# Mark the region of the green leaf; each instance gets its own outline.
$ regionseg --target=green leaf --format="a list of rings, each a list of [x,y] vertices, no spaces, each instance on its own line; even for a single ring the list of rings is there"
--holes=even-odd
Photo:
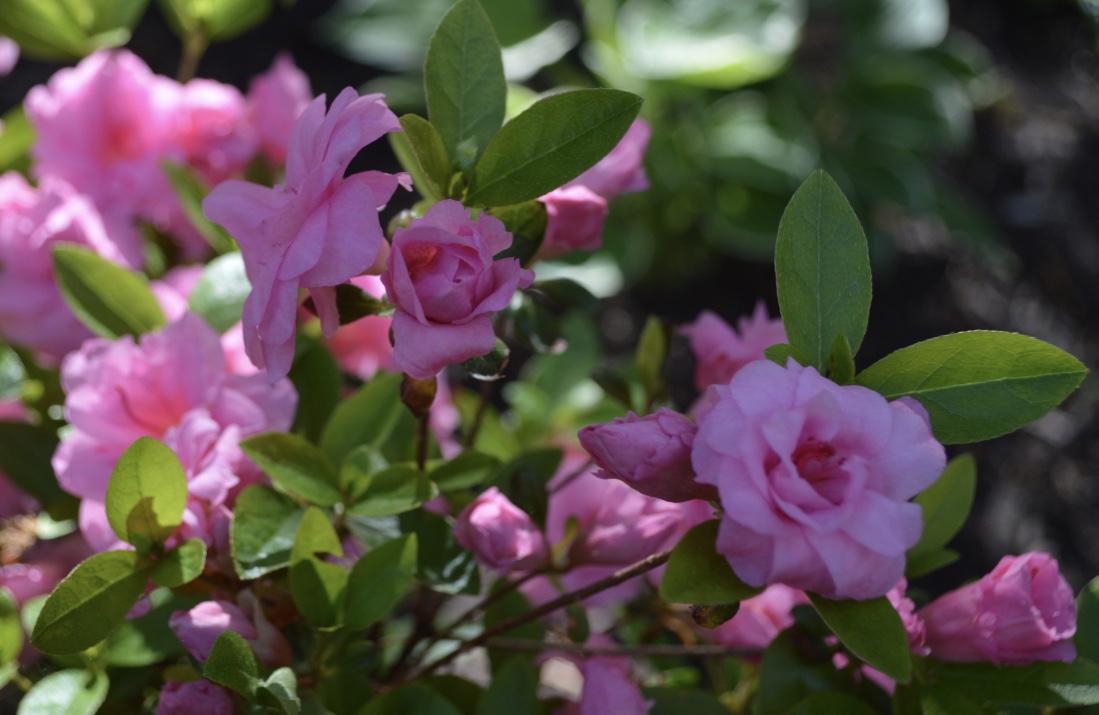
[[[493,350],[487,354],[465,360],[461,364],[462,368],[473,378],[482,381],[494,381],[501,378],[509,360],[510,350],[505,342],[499,338],[496,339]]]
[[[4,586],[0,586],[0,666],[4,666],[16,660],[23,649],[24,634],[20,619],[18,604],[10,590]]]
[[[17,715],[94,715],[105,700],[110,685],[106,673],[74,669],[67,669],[49,674],[36,683],[18,705]]]
[[[54,60],[67,60],[80,58],[98,49],[125,45],[129,41],[131,32],[145,10],[149,0],[86,0],[76,3],[65,0],[5,0],[0,17],[0,33],[16,41],[22,53],[39,59]]]
[[[786,711],[786,715],[875,715],[876,711],[865,702],[851,695],[839,692],[822,692],[811,695]]]
[[[139,668],[161,663],[182,653],[184,647],[169,625],[169,618],[175,611],[188,610],[201,601],[201,596],[180,596],[161,588],[149,595],[153,605],[150,611],[139,618],[125,620],[108,638],[103,647],[106,652],[106,663],[111,666],[125,668]]]
[[[36,139],[35,133],[29,122],[21,105],[17,105],[4,114],[0,121],[0,172],[15,171],[25,172],[30,167],[29,151]]]
[[[261,485],[252,485],[245,489],[239,496],[235,505],[231,531],[231,546],[233,562],[238,575],[243,579],[254,579],[289,565],[291,552],[299,526],[304,514],[304,509],[291,499]]]
[[[920,541],[908,551],[907,559],[919,559],[933,552],[939,552],[960,530],[966,521],[974,500],[976,488],[976,462],[971,454],[963,454],[950,461],[939,478],[933,485],[916,497],[915,501],[922,507],[924,527]]]
[[[415,533],[418,545],[416,575],[420,581],[435,591],[447,594],[469,593],[476,594],[480,589],[479,574],[476,561],[472,553],[459,545],[454,539],[452,527],[442,518],[421,510],[415,510],[398,516],[402,533]]]
[[[523,452],[502,469],[493,479],[489,486],[496,486],[518,507],[527,513],[538,525],[544,525],[548,509],[548,496],[547,485],[556,473],[563,458],[562,450],[555,448],[538,448]]]
[[[943,549],[936,551],[931,551],[916,557],[908,557],[905,574],[908,579],[914,579],[937,570],[957,561],[960,557],[959,553],[950,549]]]
[[[246,274],[243,260],[239,252],[231,252],[214,259],[207,264],[192,291],[189,300],[189,309],[204,318],[208,324],[221,334],[241,321],[244,302],[251,290],[251,285]]]
[[[357,478],[355,502],[349,509],[350,513],[364,517],[384,516],[403,513],[416,508],[436,497],[439,492],[428,476],[413,466],[403,465],[393,465],[373,474],[362,474]]]
[[[649,316],[640,336],[635,358],[640,381],[645,391],[648,405],[662,398],[667,394],[668,389],[664,374],[664,365],[667,357],[670,335],[660,319],[655,316]]]
[[[161,165],[188,220],[206,242],[220,255],[236,250],[237,245],[230,235],[220,226],[212,222],[206,217],[202,207],[202,202],[211,189],[186,165],[177,164],[165,159]]]
[[[192,538],[166,553],[156,564],[152,573],[152,579],[156,585],[168,588],[174,588],[189,583],[200,576],[205,568],[206,556],[206,545],[201,539]]]
[[[320,506],[331,506],[340,501],[339,478],[335,468],[321,450],[301,436],[285,433],[269,432],[247,438],[240,443],[242,450],[269,476],[276,487],[285,492]]]
[[[360,390],[339,404],[333,413],[321,437],[320,446],[332,464],[340,465],[352,450],[362,445],[371,445],[381,448],[386,443],[401,419],[407,411],[400,400],[401,375],[379,372]]]
[[[837,335],[841,334],[847,339],[851,355],[856,355],[867,326],[871,296],[871,274],[866,239],[857,217],[838,186],[824,171],[817,171],[806,180],[790,200],[780,222],[775,251],[775,268],[780,311],[790,345],[821,373],[826,372],[832,347]]]
[[[140,564],[138,554],[131,551],[111,551],[93,555],[77,566],[52,592],[42,609],[33,629],[31,641],[36,648],[50,655],[68,655],[77,653],[102,641],[120,624],[143,592],[148,581],[150,568]]]
[[[1077,628],[1073,640],[1079,657],[1083,657],[1093,661],[1099,661],[1099,577],[1096,577],[1083,588],[1076,599],[1078,613],[1077,618]]]
[[[450,702],[424,684],[414,683],[413,684],[375,697],[369,701],[359,715],[462,715]]]
[[[52,249],[54,269],[59,288],[66,301],[77,317],[96,334],[111,339],[126,335],[139,336],[164,325],[167,321],[144,277],[111,262],[90,250],[69,244],[57,244]]]
[[[57,505],[74,501],[58,484],[51,461],[59,441],[55,432],[44,427],[18,422],[0,421],[0,469],[23,490],[35,498],[48,509],[52,509]]]
[[[874,668],[900,683],[908,683],[911,677],[911,659],[906,631],[897,611],[884,596],[867,601],[831,601],[810,593],[812,603],[827,625],[853,654]]]
[[[399,120],[404,130],[403,134],[412,150],[415,166],[423,178],[415,184],[424,197],[436,201],[446,198],[452,172],[443,140],[433,124],[414,114],[405,114]],[[390,137],[399,137],[399,133],[391,133]]]
[[[348,580],[347,571],[340,565],[320,560],[313,555],[319,553],[343,556],[343,550],[339,537],[328,518],[323,512],[315,507],[310,507],[306,511],[298,530],[291,556],[290,577],[291,591],[296,605],[312,626],[320,628],[337,625],[343,596]]]
[[[473,166],[501,127],[504,117],[507,90],[500,47],[490,20],[477,0],[459,0],[443,17],[429,42],[424,68],[428,116],[437,131],[452,166],[465,170]]]
[[[609,89],[583,89],[552,95],[537,102],[502,128],[489,145],[474,170],[466,203],[473,206],[501,206],[533,200],[577,177],[611,151],[625,134],[640,110],[642,99],[630,93]]]
[[[318,442],[328,420],[340,402],[343,385],[342,371],[329,349],[322,343],[306,335],[299,335],[296,344],[296,355],[288,376],[298,392],[298,404],[292,431],[302,434],[313,443]]]
[[[851,384],[854,380],[855,374],[855,366],[850,346],[845,335],[841,333],[837,333],[832,345],[827,366],[827,377],[838,384],[843,385]]]
[[[529,265],[536,255],[543,241],[548,218],[545,205],[538,201],[532,200],[523,203],[492,208],[488,213],[504,222],[505,227],[512,236],[512,245],[495,256],[496,260],[511,257],[517,258],[522,266]]]
[[[390,613],[410,589],[417,567],[417,548],[418,540],[416,534],[408,534],[400,538],[377,547],[363,555],[352,569],[348,580],[344,622],[349,629],[366,629]]]
[[[990,331],[973,331],[937,337],[899,350],[872,365],[856,377],[856,383],[875,390],[890,400],[911,395],[928,410],[936,439],[945,444],[982,441],[1011,432],[1041,417],[1058,405],[1081,383],[1088,369],[1074,357],[1055,347],[1036,339],[1018,334]]]
[[[500,460],[493,456],[471,449],[467,449],[449,461],[444,463],[433,469],[430,473],[430,478],[442,492],[459,491],[482,485],[492,476],[500,470],[501,464]]]
[[[272,0],[219,0],[212,2],[205,0],[160,0],[159,4],[174,31],[185,41],[189,35],[196,35],[208,41],[218,42],[230,39],[261,23],[269,14],[272,8]]]
[[[649,715],[729,715],[730,711],[711,694],[698,690],[685,690],[679,687],[662,687],[658,688],[643,688],[643,694],[646,701],[653,701],[653,705]]]
[[[922,715],[984,715],[985,711],[970,699],[958,692],[950,688],[932,684],[922,689],[920,702]]]
[[[234,631],[226,630],[219,635],[203,668],[203,676],[215,683],[228,687],[244,696],[250,701],[255,702],[258,688],[263,682],[260,677],[261,665],[257,656],[245,639]]]
[[[719,520],[714,519],[695,526],[680,541],[673,550],[665,571],[660,588],[661,597],[670,602],[712,605],[735,603],[759,594],[761,589],[748,586],[736,576],[725,557],[718,554],[715,549],[719,524]]]
[[[949,688],[978,703],[997,703],[1061,707],[1099,704],[1099,664],[1079,656],[1074,663],[1037,663],[1023,667],[1001,667],[988,663],[937,663],[930,677],[936,685]]]
[[[813,693],[844,690],[845,685],[843,675],[833,664],[829,652],[811,653],[803,641],[793,639],[789,633],[782,633],[774,639],[766,649],[759,670],[759,687],[754,709],[760,715],[782,715]]]
[[[512,656],[505,665],[494,673],[492,680],[477,706],[476,715],[509,715],[513,713],[534,713],[539,711],[539,702],[537,696],[538,681],[528,658],[523,656]]]
[[[119,538],[137,547],[139,551],[147,551],[153,544],[161,544],[175,533],[181,524],[188,497],[187,478],[179,459],[169,447],[151,437],[139,437],[119,458],[112,473],[106,494],[105,507],[108,520],[112,529]]]
[[[298,715],[301,711],[301,702],[297,692],[297,676],[290,667],[282,667],[275,670],[257,689],[257,700],[260,704],[276,708],[286,715]]]

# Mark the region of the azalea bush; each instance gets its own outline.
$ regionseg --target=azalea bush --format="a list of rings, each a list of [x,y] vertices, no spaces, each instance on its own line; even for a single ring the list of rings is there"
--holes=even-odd
[[[185,43],[180,80],[157,75],[122,43],[143,3],[88,3],[86,15],[68,16],[68,4],[18,2],[0,25],[31,52],[86,55],[25,97],[26,172],[0,175],[0,328],[5,399],[0,404],[0,703],[20,715],[36,713],[518,713],[974,713],[1099,706],[1099,584],[1075,594],[1050,553],[1005,554],[993,571],[930,600],[907,585],[959,558],[949,545],[966,520],[977,486],[975,460],[956,446],[1005,435],[1042,417],[1071,395],[1088,371],[1073,355],[1014,332],[972,331],[932,338],[858,368],[873,293],[869,252],[860,220],[829,173],[808,172],[774,228],[779,319],[762,304],[732,327],[711,311],[679,327],[651,317],[630,356],[604,356],[592,317],[601,301],[554,258],[598,250],[610,201],[647,190],[644,151],[659,127],[639,118],[644,97],[613,88],[553,91],[508,117],[508,89],[495,29],[477,0],[459,0],[444,13],[427,45],[423,80],[427,116],[394,114],[382,94],[316,95],[288,55],[240,90],[190,75],[206,44],[255,23],[254,4],[163,2]],[[687,342],[696,359],[694,400],[674,403],[667,360],[673,341]],[[351,169],[361,149],[386,138],[404,171]],[[50,45],[43,17],[64,30]]]

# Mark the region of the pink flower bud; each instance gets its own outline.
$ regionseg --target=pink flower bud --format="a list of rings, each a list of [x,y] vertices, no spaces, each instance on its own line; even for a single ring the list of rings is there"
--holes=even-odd
[[[262,662],[272,668],[288,665],[292,657],[289,644],[281,632],[268,621],[256,599],[248,590],[238,595],[238,603],[222,600],[205,601],[188,611],[177,611],[169,618],[169,626],[190,653],[199,661],[206,661],[219,635],[228,630],[234,631],[251,645]]]
[[[714,384],[726,384],[743,367],[753,361],[764,359],[764,350],[773,345],[787,342],[783,321],[769,319],[764,302],[759,300],[752,315],[739,318],[736,330],[713,312],[703,311],[695,322],[681,328],[680,333],[688,337],[691,348],[697,360],[695,379],[696,387],[701,391]]]
[[[194,713],[203,713],[203,715],[232,715],[234,709],[231,697],[224,689],[207,680],[197,680],[186,682],[168,682],[161,690],[156,715],[190,715]]]
[[[480,495],[460,513],[454,527],[454,535],[459,544],[472,551],[483,564],[501,571],[532,570],[544,565],[548,558],[548,550],[542,533],[527,514],[518,508],[496,488],[492,487]]]
[[[991,572],[977,581],[946,594],[922,609],[919,614],[926,624],[927,643],[933,657],[950,661],[989,661],[999,665],[1023,666],[1038,661],[1072,662],[1077,654],[1071,639],[1076,630],[1076,608],[1071,588],[1059,572],[1057,561],[1045,553],[1031,552],[1018,556],[1005,556]]]
[[[897,611],[900,616],[908,637],[910,651],[914,654],[924,656],[929,655],[929,649],[926,644],[926,628],[922,618],[915,613],[915,606],[912,600],[906,597],[907,580],[903,578],[885,595],[889,601]]]
[[[596,476],[621,480],[642,494],[666,501],[679,503],[697,499],[715,500],[719,497],[714,486],[694,482],[695,473],[691,463],[691,448],[698,428],[693,421],[669,409],[662,408],[654,413],[641,418],[631,413],[610,423],[588,426],[578,433],[579,440],[601,470],[596,472]]]
[[[584,185],[560,187],[539,199],[546,208],[547,220],[543,241],[537,253],[538,259],[551,259],[576,250],[592,251],[600,247],[604,221],[608,212],[607,200]]]

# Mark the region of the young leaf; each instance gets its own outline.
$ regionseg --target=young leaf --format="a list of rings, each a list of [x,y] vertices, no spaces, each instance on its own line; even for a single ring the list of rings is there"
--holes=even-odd
[[[315,507],[310,507],[305,513],[298,530],[291,556],[290,577],[291,590],[296,605],[312,626],[321,628],[336,625],[348,576],[347,571],[340,565],[320,560],[313,554],[320,553],[342,556],[343,550],[338,536],[327,516]]]
[[[641,98],[623,91],[607,89],[586,89],[566,92],[546,97],[506,124],[496,135],[475,167],[466,203],[473,206],[501,206],[533,200],[577,177],[611,151],[623,137],[640,110]]]
[[[667,356],[670,337],[662,322],[655,316],[649,316],[640,337],[635,358],[640,380],[645,391],[648,405],[652,405],[655,401],[663,399],[668,390],[664,372],[664,366]]]
[[[151,437],[141,437],[128,448],[118,460],[111,476],[106,495],[105,508],[109,524],[119,538],[137,547],[139,551],[148,550],[153,544],[161,544],[173,534],[181,524],[188,497],[187,479],[178,457],[169,447]]]
[[[474,165],[503,123],[507,90],[500,47],[490,20],[477,0],[459,0],[442,18],[429,43],[424,67],[426,94],[429,118],[436,129],[452,166],[465,170]]]
[[[976,487],[976,464],[972,454],[963,454],[949,462],[942,475],[933,485],[916,497],[915,501],[922,507],[924,530],[920,541],[906,554],[909,560],[923,557],[930,553],[940,551],[958,532],[965,522],[973,503]]]
[[[439,489],[444,492],[468,489],[485,483],[489,478],[500,470],[501,462],[496,457],[473,450],[465,450],[451,460],[440,465],[430,472],[431,481],[438,485]]]
[[[837,334],[844,334],[852,355],[856,355],[867,326],[871,296],[871,275],[866,239],[857,217],[838,186],[824,171],[817,171],[804,182],[791,199],[780,221],[775,250],[775,269],[780,310],[790,345],[821,373],[826,372],[832,347]]]
[[[847,385],[853,382],[855,375],[855,366],[850,346],[845,335],[841,333],[837,333],[832,345],[827,366],[827,376],[834,382],[841,385]]]
[[[1041,417],[1058,405],[1081,383],[1088,369],[1074,357],[1055,347],[1036,339],[1018,334],[992,331],[972,331],[938,337],[898,350],[872,365],[856,377],[855,383],[875,390],[890,400],[907,395],[919,401],[928,411],[936,438],[944,444],[982,441],[1013,431]]]
[[[437,496],[439,491],[427,476],[413,466],[405,465],[392,465],[372,475],[363,475],[357,480],[361,485],[356,490],[355,503],[349,508],[349,512],[358,516],[367,517],[384,516],[403,513],[416,508]]]
[[[207,264],[192,291],[189,300],[189,309],[204,318],[208,324],[221,334],[241,321],[244,302],[251,290],[251,285],[246,274],[242,257],[239,252],[231,252],[214,259]]]
[[[236,243],[222,227],[210,221],[202,210],[202,201],[210,190],[197,176],[191,168],[165,159],[161,165],[170,182],[187,218],[202,237],[217,253],[224,254],[233,251],[237,248]]]
[[[160,0],[160,6],[173,29],[185,41],[189,35],[197,35],[208,41],[218,42],[230,39],[244,32],[263,21],[271,11],[272,5],[271,0],[220,0],[216,2],[206,2],[202,0]]]
[[[1099,704],[1099,663],[1078,656],[1073,663],[1035,663],[1029,666],[1005,668],[988,663],[937,663],[931,676],[937,685],[949,688],[978,703],[986,702],[1025,705],[1061,707]]]
[[[87,327],[100,336],[113,339],[126,335],[139,336],[166,324],[166,319],[144,277],[115,264],[88,249],[71,245],[58,244],[52,250],[55,274],[61,293],[74,313]]]
[[[32,632],[31,643],[40,650],[50,655],[66,655],[78,653],[102,641],[119,625],[141,595],[148,581],[150,568],[140,565],[138,553],[131,551],[110,551],[93,555],[81,563],[54,589],[40,612]]]
[[[331,506],[340,501],[339,478],[335,468],[322,451],[303,437],[289,433],[269,432],[247,438],[239,443],[242,449],[271,479],[280,490],[320,506]]]
[[[407,411],[400,401],[399,389],[402,377],[398,374],[378,373],[362,388],[349,398],[340,403],[333,413],[321,436],[320,447],[333,464],[339,465],[352,450],[364,444],[378,446],[385,443],[401,418]]]
[[[446,198],[452,172],[443,140],[433,124],[414,114],[407,114],[400,117],[400,122],[413,153],[416,165],[423,177],[423,181],[415,184],[425,198],[437,201]],[[391,137],[401,136],[394,132]],[[499,123],[492,133],[499,128]]]
[[[156,585],[168,588],[174,588],[189,583],[200,576],[204,570],[206,558],[206,545],[201,539],[192,538],[168,552],[156,564],[152,573],[152,579]]]
[[[257,689],[257,702],[270,708],[276,708],[286,715],[298,715],[301,711],[301,702],[297,692],[297,677],[294,671],[289,667],[282,667],[275,670]]]
[[[289,565],[291,552],[304,510],[293,500],[261,485],[253,485],[246,488],[237,498],[231,530],[231,550],[235,569],[242,579],[254,579]]]
[[[0,666],[4,666],[16,660],[22,650],[24,637],[23,629],[20,621],[19,606],[10,590],[0,585]]]
[[[352,568],[348,582],[344,622],[349,629],[367,629],[390,612],[410,589],[417,566],[417,534],[410,534],[377,547],[366,553]]]
[[[243,637],[233,631],[227,630],[218,636],[203,669],[203,676],[215,683],[228,687],[244,696],[251,702],[255,702],[258,687],[264,682],[260,679],[261,667],[259,660],[252,648]]]
[[[669,602],[714,605],[735,603],[759,594],[761,589],[749,586],[737,577],[724,557],[716,553],[715,548],[719,524],[719,519],[705,521],[691,529],[680,541],[674,549],[668,562],[660,587],[661,596]]]
[[[906,631],[898,613],[884,596],[866,601],[831,601],[810,593],[809,597],[817,611],[828,626],[850,651],[869,665],[900,683],[907,683],[911,677],[911,659]]]
[[[466,593],[477,594],[480,590],[479,572],[473,554],[459,545],[454,539],[452,527],[443,519],[423,510],[414,510],[398,516],[401,532],[415,535],[419,546],[416,556],[416,577],[430,588],[441,593],[451,594]]]
[[[528,658],[521,656],[512,656],[505,665],[494,673],[490,684],[477,705],[476,715],[509,715],[513,713],[534,713],[539,711],[539,702],[537,696],[538,681]]]
[[[107,695],[109,684],[107,673],[76,669],[66,669],[49,674],[36,683],[19,703],[17,715],[93,715],[98,712]]]

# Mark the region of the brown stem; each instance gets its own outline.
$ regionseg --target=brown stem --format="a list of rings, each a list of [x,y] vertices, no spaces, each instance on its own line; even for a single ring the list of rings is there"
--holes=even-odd
[[[428,649],[436,643],[447,638],[461,625],[469,620],[475,615],[514,591],[533,578],[543,574],[542,570],[530,572],[515,580],[506,582],[503,586],[487,595],[484,599],[470,608],[455,619],[428,644]]]
[[[421,472],[425,471],[428,451],[429,435],[429,422],[430,412],[420,417],[418,421],[417,446],[417,462],[418,468]]]
[[[512,629],[610,588],[656,568],[665,563],[671,555],[670,549],[648,557],[607,577],[578,590],[563,595],[532,610],[501,622],[472,639],[461,643],[458,648],[442,658],[430,664],[418,673],[416,677],[425,676],[452,661],[464,652],[484,644],[493,638]]]
[[[200,61],[208,46],[206,37],[201,29],[197,29],[187,34],[183,41],[183,51],[177,73],[177,81],[184,83],[195,77]]]
[[[409,669],[408,661],[417,646],[431,631],[434,618],[443,601],[438,594],[422,587],[417,592],[416,601],[412,609],[416,615],[416,625],[412,633],[408,637],[401,652],[390,670],[389,680],[398,677]]]
[[[628,656],[645,657],[675,656],[721,657],[735,655],[741,656],[762,654],[762,650],[756,649],[732,648],[724,645],[647,645],[625,646],[594,646],[572,643],[548,643],[516,638],[494,637],[486,643],[490,647],[512,650],[543,652],[563,652],[590,655]]]

